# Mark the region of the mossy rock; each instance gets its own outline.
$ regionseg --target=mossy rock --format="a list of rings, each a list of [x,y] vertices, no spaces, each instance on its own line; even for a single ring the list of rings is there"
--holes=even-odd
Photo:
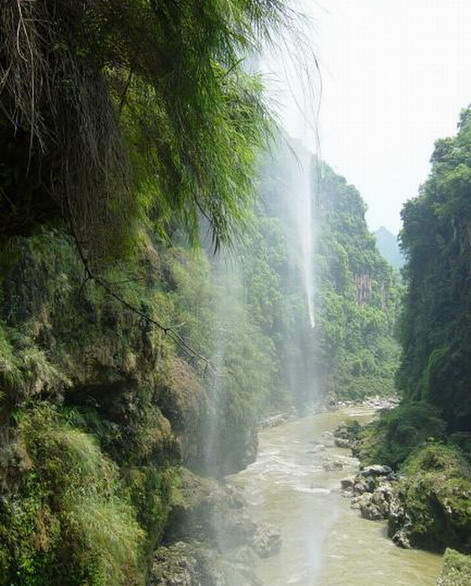
[[[149,586],[157,586],[161,585],[172,586],[231,586],[261,586],[261,582],[257,578],[253,571],[253,562],[250,558],[246,559],[242,555],[230,561],[205,543],[194,541],[190,543],[178,542],[170,546],[162,546],[157,549],[154,556],[152,568],[148,582]]]
[[[171,542],[205,539],[222,550],[227,550],[252,543],[257,527],[248,514],[245,501],[237,489],[228,485],[224,485],[213,479],[200,477],[182,468],[180,476],[180,486],[173,491],[172,506],[169,516],[164,539]]]
[[[464,555],[452,549],[447,549],[444,556],[442,571],[440,576],[437,582],[437,586],[469,586],[471,583],[471,556]]]
[[[469,467],[459,452],[450,447],[437,444],[431,444],[409,459],[404,468],[407,475],[399,484],[396,490],[394,510],[398,513],[389,517],[389,534],[397,541],[400,536],[413,546],[433,551],[442,552],[449,546],[466,553],[471,552],[471,477]]]

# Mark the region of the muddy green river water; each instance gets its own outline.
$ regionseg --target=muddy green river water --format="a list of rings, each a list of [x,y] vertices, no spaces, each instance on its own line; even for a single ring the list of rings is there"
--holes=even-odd
[[[256,571],[265,586],[400,586],[434,586],[441,567],[441,556],[415,550],[404,550],[397,547],[387,538],[385,523],[363,520],[357,511],[351,509],[349,500],[341,496],[339,489],[340,479],[355,474],[359,463],[349,455],[349,451],[333,447],[326,447],[326,453],[344,461],[343,470],[326,472],[323,466],[324,454],[315,452],[314,442],[320,441],[328,445],[333,443],[322,435],[332,430],[349,415],[359,420],[370,417],[372,413],[360,408],[310,416],[261,431],[258,460],[242,472],[229,478],[230,482],[242,488],[254,519],[271,523],[279,527],[282,533],[283,544],[279,554],[261,561]]]

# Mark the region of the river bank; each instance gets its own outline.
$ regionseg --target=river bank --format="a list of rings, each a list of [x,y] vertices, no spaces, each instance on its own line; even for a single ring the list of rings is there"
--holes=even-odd
[[[308,416],[261,430],[259,434],[259,454],[256,462],[240,473],[228,478],[229,483],[241,488],[253,519],[274,524],[281,530],[282,546],[280,552],[271,558],[257,560],[256,571],[263,584],[272,586],[292,584],[303,586],[345,584],[361,586],[366,581],[372,586],[382,586],[386,583],[413,586],[434,586],[441,568],[441,557],[424,551],[398,549],[387,537],[384,523],[373,523],[362,519],[357,511],[351,509],[349,501],[341,496],[339,480],[358,471],[358,461],[350,455],[346,449],[334,445],[333,431],[347,416],[366,422],[375,411],[368,406],[361,405],[340,408],[334,411]]]

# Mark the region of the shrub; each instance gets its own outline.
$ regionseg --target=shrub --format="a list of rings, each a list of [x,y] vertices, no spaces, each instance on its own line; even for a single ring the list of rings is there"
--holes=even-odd
[[[440,417],[438,410],[425,402],[410,402],[402,404],[396,408],[382,412],[379,419],[368,425],[360,435],[359,454],[360,460],[366,464],[379,463],[386,464],[396,469],[416,450],[423,446],[428,439],[442,440],[445,435],[445,423]]]
[[[0,584],[7,586],[67,586],[100,586],[144,583],[139,567],[139,557],[144,534],[136,520],[134,510],[121,494],[116,466],[101,451],[94,437],[63,422],[59,412],[47,404],[41,404],[34,409],[17,414],[18,423],[15,452],[18,480],[18,488],[3,498],[0,507]]]

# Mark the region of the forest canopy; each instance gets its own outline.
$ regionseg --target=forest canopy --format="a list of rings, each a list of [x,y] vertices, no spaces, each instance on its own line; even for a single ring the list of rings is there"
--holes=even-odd
[[[402,247],[407,259],[404,275],[408,288],[403,311],[400,331],[403,353],[398,379],[399,386],[407,400],[426,400],[442,410],[451,431],[471,431],[471,396],[469,389],[471,366],[468,359],[471,342],[471,275],[470,270],[471,248],[471,112],[469,108],[462,112],[456,137],[437,140],[432,158],[432,171],[419,196],[406,204],[402,213],[404,227],[401,236]]]

